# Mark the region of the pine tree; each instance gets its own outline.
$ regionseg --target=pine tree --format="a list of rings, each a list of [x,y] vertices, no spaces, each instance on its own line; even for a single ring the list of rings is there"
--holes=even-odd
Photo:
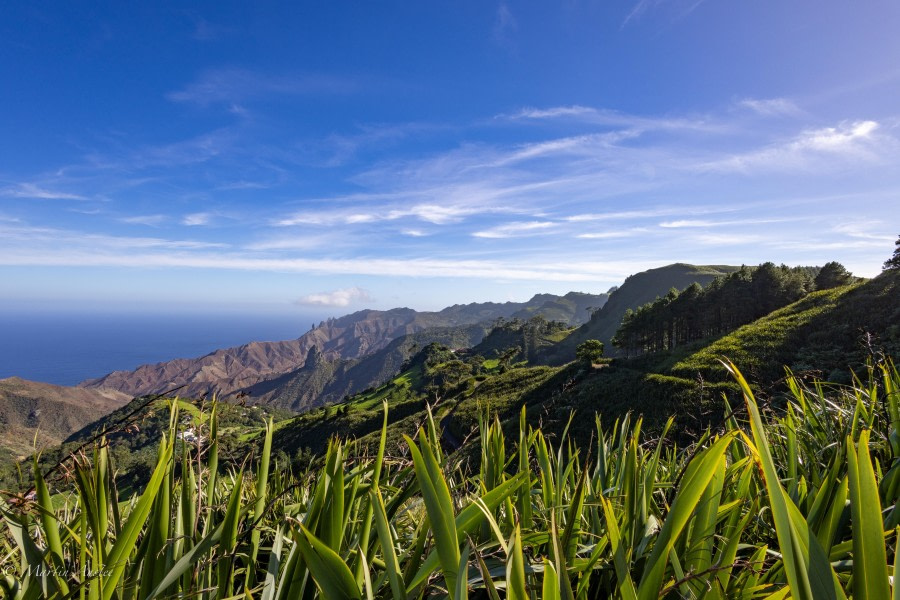
[[[900,269],[900,236],[898,236],[898,240],[894,243],[896,247],[892,257],[886,261],[883,266],[883,270],[896,270]]]
[[[842,264],[832,261],[824,265],[818,274],[815,279],[815,287],[819,290],[829,289],[840,286],[850,284],[853,280],[853,276]]]

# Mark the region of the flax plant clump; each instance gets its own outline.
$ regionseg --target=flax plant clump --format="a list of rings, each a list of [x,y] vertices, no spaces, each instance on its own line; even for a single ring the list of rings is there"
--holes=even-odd
[[[144,489],[128,497],[116,488],[112,461],[104,444],[68,463],[69,479],[35,473],[33,493],[6,497],[2,504],[4,534],[0,540],[0,585],[6,598],[144,599],[149,598],[392,598],[589,599],[723,598],[882,599],[892,598],[900,519],[900,377],[890,361],[877,364],[851,386],[804,382],[788,373],[784,402],[762,409],[736,366],[724,363],[742,390],[742,400],[728,407],[722,425],[686,448],[673,443],[672,420],[653,441],[643,436],[641,418],[627,417],[607,427],[597,416],[593,448],[577,447],[567,435],[553,441],[527,423],[523,406],[517,439],[507,439],[499,420],[486,410],[480,425],[480,459],[473,469],[442,448],[437,425],[429,413],[416,438],[406,438],[405,455],[386,455],[387,403],[380,447],[374,457],[360,456],[355,443],[333,440],[321,464],[303,475],[271,468],[273,423],[267,422],[259,452],[239,468],[219,469],[215,404],[209,415],[208,444],[190,443],[180,433],[179,402],[171,401],[169,430],[160,440],[157,463]]]

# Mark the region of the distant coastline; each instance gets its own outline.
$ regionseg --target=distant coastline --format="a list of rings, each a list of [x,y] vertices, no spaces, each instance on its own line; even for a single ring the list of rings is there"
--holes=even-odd
[[[132,369],[143,364],[160,362],[176,358],[190,358],[204,355],[217,349],[257,341],[292,339],[304,334],[313,322],[318,323],[323,315],[271,315],[249,314],[245,315],[151,314],[49,313],[17,311],[3,311],[0,315],[0,378],[16,376],[31,380],[70,386],[115,370]]]

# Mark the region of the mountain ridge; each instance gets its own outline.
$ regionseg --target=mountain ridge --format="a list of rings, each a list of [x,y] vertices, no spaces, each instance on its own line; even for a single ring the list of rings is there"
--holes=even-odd
[[[164,392],[178,387],[179,395],[195,397],[213,394],[228,395],[302,368],[312,347],[316,347],[325,359],[332,361],[358,359],[383,349],[395,339],[437,327],[449,327],[488,323],[501,317],[507,318],[517,314],[539,314],[546,304],[548,311],[573,323],[581,323],[587,321],[586,306],[603,306],[608,295],[571,292],[564,296],[538,294],[526,302],[456,304],[437,311],[417,311],[404,307],[385,310],[364,309],[341,317],[328,319],[296,339],[273,342],[252,342],[239,346],[218,350],[198,358],[178,359],[140,366],[131,371],[116,371],[101,377],[81,382],[78,387],[90,389],[112,389],[134,396]]]
[[[370,437],[383,423],[382,401],[390,403],[389,444],[401,445],[402,434],[412,435],[422,423],[428,406],[451,437],[450,448],[459,448],[489,405],[506,427],[515,425],[521,406],[527,407],[529,423],[543,422],[554,433],[566,428],[586,444],[595,430],[594,419],[571,416],[601,413],[606,424],[631,412],[643,415],[648,430],[657,430],[670,415],[675,415],[680,430],[689,437],[716,423],[723,413],[723,392],[734,405],[738,391],[718,361],[723,355],[734,359],[754,387],[765,395],[775,381],[782,380],[785,366],[805,375],[813,367],[833,381],[849,381],[851,370],[863,365],[872,348],[860,346],[861,339],[891,356],[900,351],[900,306],[896,301],[900,272],[887,272],[872,280],[806,293],[803,298],[732,331],[641,355],[589,363],[576,359],[557,367],[530,361],[528,347],[538,333],[547,341],[566,329],[539,319],[498,321],[491,335],[478,344],[458,344],[455,340],[466,332],[453,327],[441,332],[452,343],[429,342],[438,332],[432,330],[397,338],[385,348],[360,359],[329,361],[318,349],[310,352],[303,366],[271,383],[271,389],[247,388],[251,398],[225,403],[244,423],[223,437],[234,453],[258,436],[267,411],[284,415],[276,426],[277,449],[300,466],[323,450],[332,436],[355,437],[368,448],[379,440]],[[84,431],[100,431],[115,419],[111,416],[86,427]],[[471,326],[468,336],[479,337],[478,326]],[[533,357],[537,359],[543,346],[539,343]],[[144,437],[153,434],[141,424]]]

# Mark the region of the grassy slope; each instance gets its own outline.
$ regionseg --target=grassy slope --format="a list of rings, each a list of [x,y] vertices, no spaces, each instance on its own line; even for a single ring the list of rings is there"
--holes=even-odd
[[[593,314],[589,322],[577,329],[565,340],[555,348],[545,354],[545,361],[551,364],[562,364],[574,358],[576,346],[588,339],[598,339],[606,344],[608,353],[615,351],[609,342],[618,328],[627,309],[634,309],[665,294],[673,287],[680,290],[686,288],[695,282],[705,285],[715,278],[735,271],[739,267],[715,265],[701,266],[679,263],[638,273],[627,278],[621,287],[614,292],[604,306]]]
[[[388,442],[389,451],[400,447],[403,434],[412,435],[425,419],[426,395],[424,389],[426,381],[421,364],[414,364],[411,368],[384,385],[352,397],[345,403],[338,406],[317,410],[294,418],[279,427],[274,439],[274,445],[292,456],[316,454],[324,450],[329,438],[336,434],[342,437],[359,439],[364,447],[374,449],[383,419],[382,401],[386,400],[390,406],[389,415]],[[434,407],[434,414],[460,438],[464,438],[476,424],[481,405],[487,406],[502,416],[510,415],[522,402],[541,403],[543,398],[541,390],[561,372],[561,368],[541,367],[517,367],[503,372],[497,371],[464,380]]]
[[[530,422],[541,423],[548,434],[559,433],[576,413],[569,428],[575,439],[587,445],[595,432],[593,415],[599,412],[607,425],[630,411],[644,415],[647,428],[658,429],[670,415],[676,415],[678,429],[687,436],[722,418],[722,395],[735,389],[718,360],[727,356],[746,373],[760,391],[767,391],[783,374],[784,364],[799,372],[815,364],[825,377],[848,376],[848,369],[862,365],[871,347],[881,347],[888,355],[900,356],[900,273],[887,273],[868,282],[816,293],[722,337],[681,347],[673,352],[627,360],[618,359],[608,366],[594,368],[575,363],[559,367],[520,366],[506,370],[497,368],[465,380],[447,394],[435,408],[435,415],[456,439],[464,439],[474,429],[483,406],[488,406],[505,419],[510,430],[521,405],[527,405]],[[412,434],[424,420],[426,378],[421,364],[413,359],[406,370],[384,384],[353,397],[344,405],[318,410],[278,423],[274,447],[290,456],[306,458],[324,451],[329,438],[335,435],[360,439],[366,447],[374,448],[382,420],[381,400],[387,400],[390,406],[389,449],[399,448],[402,434]],[[225,426],[236,434],[244,426],[241,442],[253,443],[259,424]]]
[[[824,376],[849,382],[849,369],[859,367],[874,350],[897,356],[900,348],[900,271],[885,274],[867,282],[815,293],[738,330],[671,364],[670,370],[676,376],[693,377],[698,373],[709,379],[715,376],[713,370],[719,357],[726,356],[739,365],[760,384],[782,377],[784,365],[797,372],[815,368]]]
[[[810,364],[821,366],[820,376],[836,375],[865,362],[867,350],[861,342],[865,331],[873,332],[888,353],[900,354],[900,305],[895,298],[900,275],[889,273],[866,283],[818,292],[725,336],[688,345],[672,352],[628,360],[618,359],[611,365],[593,369],[573,362],[563,367],[518,366],[503,372],[499,369],[465,381],[435,409],[436,416],[457,440],[466,438],[477,425],[478,415],[485,405],[505,419],[511,431],[520,407],[527,404],[530,422],[542,423],[548,433],[560,433],[575,410],[570,430],[576,438],[588,444],[594,432],[594,412],[608,424],[630,412],[644,415],[647,428],[659,428],[670,415],[676,415],[677,426],[689,435],[720,419],[722,412],[722,394],[735,391],[719,360],[725,356],[740,366],[758,389],[767,390],[784,375],[784,365],[800,372]],[[381,400],[386,398],[391,406],[389,438],[396,448],[403,433],[411,433],[425,420],[421,373],[406,372],[383,386],[351,399],[347,414],[321,411],[297,418],[276,435],[276,448],[282,443],[289,454],[303,447],[322,449],[332,434],[358,438],[373,447],[381,420]]]
[[[769,392],[777,387],[786,366],[799,373],[816,366],[815,375],[838,381],[850,381],[850,370],[861,370],[873,350],[893,357],[900,354],[900,272],[884,274],[868,282],[814,293],[799,301],[717,339],[700,342],[667,353],[630,360],[616,360],[610,368],[573,371],[576,382],[557,403],[558,409],[575,410],[580,414],[600,412],[608,423],[629,411],[644,415],[649,427],[661,426],[670,415],[674,415],[683,431],[698,430],[719,420],[722,413],[721,395],[736,390],[719,361],[725,357],[736,363],[759,391]],[[590,419],[575,419],[572,427],[586,435],[592,433]]]

